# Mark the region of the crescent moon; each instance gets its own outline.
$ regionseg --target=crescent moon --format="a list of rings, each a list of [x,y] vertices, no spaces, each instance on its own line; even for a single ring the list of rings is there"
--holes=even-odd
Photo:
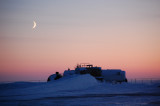
[[[37,26],[35,21],[33,21],[33,25],[32,29],[33,29]]]

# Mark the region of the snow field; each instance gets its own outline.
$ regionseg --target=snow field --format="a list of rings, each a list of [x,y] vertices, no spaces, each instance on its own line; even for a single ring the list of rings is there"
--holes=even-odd
[[[8,84],[4,84],[0,85],[0,105],[31,105],[109,105],[127,105],[131,104],[136,105],[144,105],[152,103],[152,104],[157,103],[155,104],[160,103],[160,83],[150,85],[144,84],[133,84],[129,83],[115,84],[107,83],[103,82],[103,83],[98,82],[95,78],[88,74],[86,75],[74,75],[66,77],[61,78],[61,79],[50,82],[36,83],[32,82],[19,82]]]

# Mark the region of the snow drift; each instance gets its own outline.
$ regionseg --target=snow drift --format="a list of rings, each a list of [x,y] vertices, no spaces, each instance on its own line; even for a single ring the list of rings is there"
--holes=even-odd
[[[96,85],[98,84],[97,80],[95,78],[88,74],[85,75],[75,75],[67,77],[64,77],[58,80],[47,83],[45,83],[35,86],[33,86],[21,89],[22,88],[4,90],[0,92],[0,99],[12,99],[10,100],[16,99],[21,100],[30,99],[34,99],[43,97],[54,96],[64,95],[63,93],[61,94],[57,92],[72,91],[79,90],[83,90]]]
[[[8,106],[12,105],[16,106],[23,105],[34,105],[32,106],[39,105],[69,105],[67,106],[74,105],[118,105],[116,104],[124,105],[128,105],[132,104],[134,105],[155,104],[160,103],[159,101],[160,95],[160,86],[159,88],[160,83],[152,85],[144,84],[140,84],[126,83],[118,84],[104,83],[106,82],[101,83],[97,82],[95,78],[88,74],[83,74],[85,75],[71,75],[61,78],[61,79],[49,82],[37,83],[30,83],[26,82],[14,83],[7,84],[0,86],[0,105],[4,105]]]

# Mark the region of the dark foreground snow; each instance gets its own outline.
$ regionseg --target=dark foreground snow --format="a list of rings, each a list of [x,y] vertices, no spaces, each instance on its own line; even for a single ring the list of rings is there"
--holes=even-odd
[[[2,84],[0,86],[0,106],[7,105],[60,105],[69,105],[67,106],[74,105],[100,105],[98,106],[105,105],[160,105],[160,84],[154,84],[150,85],[144,84],[135,84],[125,83],[119,84],[101,83],[97,82],[92,76],[88,75],[75,75],[71,77],[66,77],[56,81],[47,83],[45,82],[41,83],[35,82],[18,82],[14,83]]]

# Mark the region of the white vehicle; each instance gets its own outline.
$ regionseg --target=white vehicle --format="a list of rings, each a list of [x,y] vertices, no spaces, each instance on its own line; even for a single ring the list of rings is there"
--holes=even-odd
[[[123,71],[119,69],[109,69],[105,70],[102,70],[102,73],[101,74],[103,79],[108,82],[116,82],[114,83],[119,82],[121,83],[122,82],[127,82],[127,79],[125,75],[125,71]]]

